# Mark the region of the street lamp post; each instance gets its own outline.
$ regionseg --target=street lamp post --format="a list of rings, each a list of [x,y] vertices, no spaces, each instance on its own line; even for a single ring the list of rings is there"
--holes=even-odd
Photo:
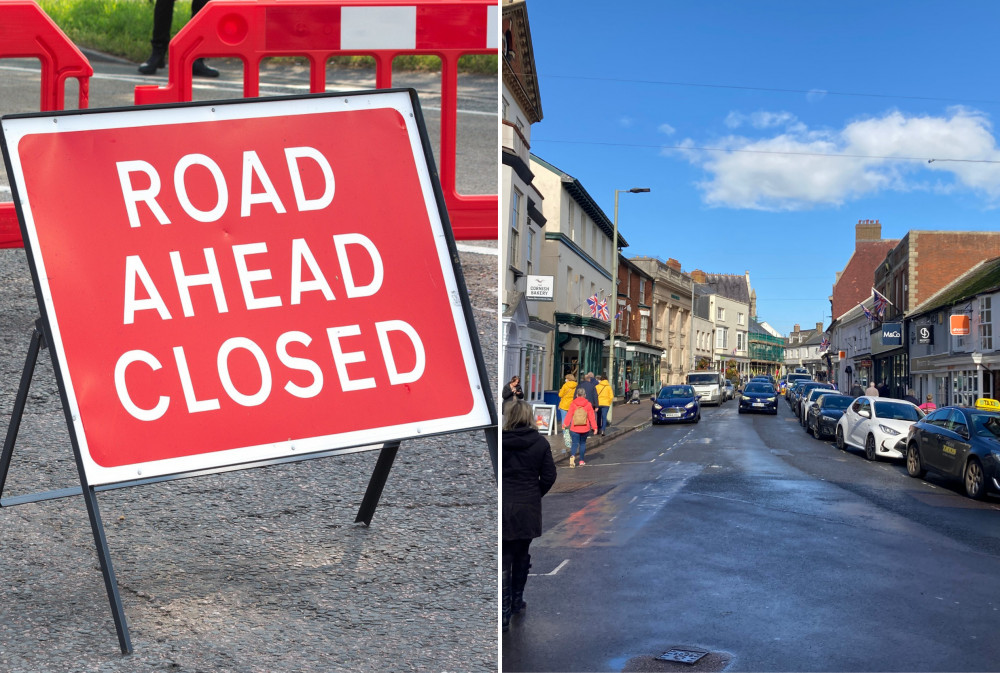
[[[615,382],[614,370],[615,318],[617,307],[617,278],[618,256],[618,196],[620,192],[637,193],[645,193],[650,192],[650,188],[632,188],[627,190],[615,190],[612,249],[610,273],[611,273],[611,285],[614,303],[609,309],[610,325],[610,339],[608,363],[608,373]],[[608,421],[611,421],[613,404],[608,408]]]

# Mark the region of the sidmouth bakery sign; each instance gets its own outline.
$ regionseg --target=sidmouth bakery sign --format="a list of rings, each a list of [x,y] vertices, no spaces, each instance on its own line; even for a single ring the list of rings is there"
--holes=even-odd
[[[491,420],[452,255],[452,242],[423,130],[410,92],[393,91],[84,112],[63,115],[6,117],[3,124],[5,149],[39,301],[89,484],[104,484],[488,426]]]

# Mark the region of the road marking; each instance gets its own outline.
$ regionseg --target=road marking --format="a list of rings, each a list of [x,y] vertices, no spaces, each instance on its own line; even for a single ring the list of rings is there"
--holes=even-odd
[[[559,564],[554,570],[549,573],[529,573],[529,576],[535,576],[533,577],[544,576],[555,576],[562,568],[568,564],[569,560],[567,559]]]
[[[464,252],[487,255],[498,256],[499,252],[497,248],[493,248],[482,246],[476,246],[459,243],[455,245],[460,252]]]
[[[587,463],[585,467],[601,467],[614,466],[634,464],[647,464],[652,463],[656,461],[655,458],[648,461],[634,461],[611,463]]]

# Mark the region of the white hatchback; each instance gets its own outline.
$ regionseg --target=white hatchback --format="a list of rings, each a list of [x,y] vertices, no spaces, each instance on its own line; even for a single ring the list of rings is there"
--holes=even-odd
[[[907,433],[910,426],[925,415],[916,405],[906,401],[874,396],[863,396],[857,398],[844,413],[838,422],[836,429],[836,444],[839,449],[844,450],[849,447],[863,450],[867,460],[874,460],[878,457],[895,458],[903,458],[905,454]]]

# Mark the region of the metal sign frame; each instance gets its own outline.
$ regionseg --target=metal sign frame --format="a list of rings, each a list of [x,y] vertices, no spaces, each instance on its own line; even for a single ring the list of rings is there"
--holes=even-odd
[[[410,89],[386,89],[373,92],[314,94],[271,98],[173,104],[140,108],[118,108],[10,115],[3,118],[3,152],[41,313],[32,335],[0,460],[0,496],[4,488],[39,351],[45,347],[49,349],[80,480],[80,486],[0,499],[0,508],[82,494],[85,500],[122,653],[131,653],[132,646],[99,511],[96,492],[209,474],[379,449],[380,454],[354,522],[370,524],[401,441],[418,436],[425,437],[470,430],[484,430],[495,481],[498,474],[498,419],[486,368],[453,234],[416,92]],[[477,408],[485,410],[484,419],[461,427],[448,427],[426,432],[400,432],[376,439],[377,443],[354,441],[327,449],[316,448],[291,454],[244,455],[240,460],[225,460],[196,469],[168,470],[140,478],[118,478],[95,484],[88,476],[87,456],[81,446],[78,410],[71,400],[66,371],[58,350],[51,347],[59,341],[53,330],[55,316],[50,315],[43,284],[32,247],[36,242],[27,224],[22,204],[26,203],[7,137],[9,120],[41,118],[54,125],[61,119],[87,115],[154,114],[165,109],[201,108],[210,109],[244,105],[276,105],[298,100],[341,99],[384,95],[405,96],[409,101],[419,137],[419,146],[426,166],[443,235],[444,252],[441,258],[449,260],[455,286],[451,300],[460,305],[469,350],[462,357],[470,360],[479,384],[472,381],[481,398],[476,400]]]

